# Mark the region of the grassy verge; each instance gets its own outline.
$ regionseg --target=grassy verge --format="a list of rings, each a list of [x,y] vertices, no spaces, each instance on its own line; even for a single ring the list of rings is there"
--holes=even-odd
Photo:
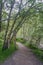
[[[36,47],[32,44],[28,44],[30,45],[28,47],[32,49],[32,51],[38,58],[39,59],[42,61],[43,61],[43,50],[40,49]]]
[[[15,50],[15,48],[13,43],[11,43],[10,48],[4,51],[2,51],[2,47],[3,43],[0,39],[0,64],[2,62],[7,58],[14,52],[17,50],[17,46]]]
[[[33,53],[42,61],[43,61],[43,50],[36,48],[36,46],[32,44],[27,43],[26,40],[21,39],[17,39],[17,41],[22,43],[29,48],[31,48]]]

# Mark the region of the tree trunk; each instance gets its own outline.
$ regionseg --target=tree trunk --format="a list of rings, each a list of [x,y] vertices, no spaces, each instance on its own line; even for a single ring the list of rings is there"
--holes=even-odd
[[[5,41],[3,45],[2,50],[3,51],[7,49],[8,49],[8,41]]]
[[[40,35],[36,41],[36,45],[38,48],[38,46],[40,42],[41,38]]]
[[[13,34],[15,34],[14,37],[14,46],[16,50],[16,32]]]
[[[0,33],[1,31],[1,26],[2,20],[1,22],[2,16],[2,0],[0,2]]]
[[[5,32],[4,43],[6,46],[8,42],[9,44],[9,39],[6,44],[5,41],[6,39],[7,41],[6,37],[8,32],[9,25],[11,14],[15,1],[16,0],[13,0],[12,4],[11,2],[11,7],[8,17],[7,23],[7,27]]]

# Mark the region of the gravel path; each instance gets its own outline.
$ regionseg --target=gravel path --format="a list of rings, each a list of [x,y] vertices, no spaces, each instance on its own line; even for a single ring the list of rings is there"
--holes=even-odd
[[[14,54],[13,53],[11,57],[10,57],[2,64],[0,65],[43,65],[43,63],[40,62],[31,51],[31,50],[27,48],[20,43],[17,43],[17,44],[19,48]]]

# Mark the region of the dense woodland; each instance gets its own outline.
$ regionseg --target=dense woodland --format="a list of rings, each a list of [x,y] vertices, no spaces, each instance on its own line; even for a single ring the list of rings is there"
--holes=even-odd
[[[10,48],[11,43],[13,42],[16,49],[16,38],[22,38],[26,40],[28,40],[26,41],[30,44],[32,44],[39,48],[43,49],[43,4],[43,0],[24,0],[26,1],[22,0],[0,0],[0,46],[2,47],[0,47],[2,51],[6,50],[6,49]],[[40,46],[41,44],[42,46]]]

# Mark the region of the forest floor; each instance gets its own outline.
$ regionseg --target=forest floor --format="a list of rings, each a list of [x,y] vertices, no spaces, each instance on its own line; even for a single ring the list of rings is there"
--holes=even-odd
[[[16,52],[12,54],[12,56],[7,59],[1,64],[0,65],[43,65],[43,61],[42,63],[32,52],[31,49],[29,49],[23,45],[21,43],[17,42],[18,48],[19,48]]]

